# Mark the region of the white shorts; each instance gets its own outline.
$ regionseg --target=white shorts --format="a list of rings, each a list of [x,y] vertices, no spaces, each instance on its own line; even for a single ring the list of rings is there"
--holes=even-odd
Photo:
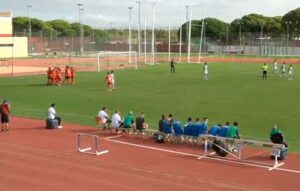
[[[105,119],[107,118],[101,118],[101,123],[105,124],[107,120]]]

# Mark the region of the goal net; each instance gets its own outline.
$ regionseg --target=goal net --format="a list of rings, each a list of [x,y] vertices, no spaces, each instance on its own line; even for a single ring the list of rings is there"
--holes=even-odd
[[[104,51],[106,52],[101,52],[97,53],[97,62],[98,72],[100,72],[102,70],[106,70],[120,68],[132,68],[136,69],[138,68],[137,61],[137,52],[133,51],[129,52],[114,52]]]

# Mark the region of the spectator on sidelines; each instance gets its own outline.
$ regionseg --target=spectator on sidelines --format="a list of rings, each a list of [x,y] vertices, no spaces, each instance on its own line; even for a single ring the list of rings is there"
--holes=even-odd
[[[229,138],[240,139],[239,130],[238,132],[238,127],[239,123],[238,122],[234,122],[233,125],[234,126],[229,126],[227,133],[227,136],[225,136]]]
[[[163,132],[164,124],[166,123],[166,119],[164,114],[162,114],[162,118],[160,119],[158,124],[159,126],[159,132]]]
[[[225,137],[232,139],[240,139],[239,130],[238,132],[238,127],[239,123],[237,122],[233,122],[233,126],[229,126],[227,133],[227,136]],[[233,150],[233,152],[237,152],[237,150],[235,146],[234,145],[234,140],[228,140],[228,150],[232,152]]]
[[[119,109],[118,111],[117,109],[115,113],[112,117],[111,127],[112,126],[114,128],[121,128],[123,126],[123,122],[121,117]],[[116,129],[116,132],[118,132],[118,129]]]
[[[215,125],[210,128],[208,133],[211,135],[216,136],[218,136],[220,132],[221,128],[221,124],[216,124],[218,125]]]
[[[99,111],[98,116],[100,118],[100,122],[103,124],[103,128],[105,129],[108,128],[111,122],[111,120],[108,114],[107,113],[107,109],[104,105],[104,107],[101,107],[103,108]]]
[[[123,126],[125,128],[129,128],[127,129],[132,128],[134,129],[135,125],[134,124],[134,120],[133,113],[134,112],[130,111],[127,116],[126,115],[124,119]]]
[[[168,116],[167,120],[166,118],[167,123],[172,124],[174,119],[173,120],[173,115],[170,113]]]
[[[8,131],[9,129],[9,119],[10,109],[10,105],[8,101],[6,100],[4,100],[3,103],[2,103],[0,108],[1,110],[0,115],[1,113],[1,123],[2,127],[1,127],[2,129],[0,130],[5,131],[3,130]]]
[[[282,132],[277,128],[277,125],[274,125],[272,128],[271,132],[270,133],[270,138],[273,143],[282,144],[284,144],[287,149],[288,145],[284,140],[284,137]]]
[[[201,130],[204,131],[199,133],[202,134],[202,133],[205,134],[207,134],[208,122],[208,118],[206,117],[204,117],[201,122],[200,128],[200,132]]]
[[[55,104],[53,102],[50,107],[49,109],[48,107],[47,118],[48,119],[52,119],[50,120],[56,119],[58,122],[58,128],[63,128],[63,126],[61,126],[61,117],[58,117],[57,115],[54,106],[55,108]]]
[[[139,116],[137,118],[136,116],[135,122],[135,126],[137,130],[141,132],[147,129],[148,127],[148,126],[145,122],[144,112],[141,112]]]
[[[184,126],[185,129],[187,126],[192,124],[192,117],[188,117],[187,121]]]
[[[192,131],[191,127],[192,123],[192,117],[188,117],[187,121],[184,126],[184,134],[186,135],[191,135],[191,131]],[[188,138],[189,142],[192,142],[192,137],[190,136]]]
[[[222,126],[221,127],[219,134],[220,137],[226,137],[227,136],[227,132],[230,124],[231,123],[227,122]]]

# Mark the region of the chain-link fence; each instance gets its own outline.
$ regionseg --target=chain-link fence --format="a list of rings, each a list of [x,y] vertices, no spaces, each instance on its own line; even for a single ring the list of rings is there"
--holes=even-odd
[[[230,54],[247,55],[270,56],[296,56],[300,55],[300,37],[290,36],[286,34],[272,34],[264,35],[260,33],[233,33],[223,34],[212,36],[204,33],[201,41],[201,38],[192,36],[191,41],[190,50],[191,54],[198,54],[201,46],[201,54]],[[44,35],[42,31],[32,33],[28,41],[29,55],[51,55],[56,56],[68,54],[73,55],[78,55],[82,56],[101,51],[129,51],[128,31],[123,28],[123,34],[116,36],[111,35],[107,37],[92,35],[81,39],[80,37],[61,37],[54,33]],[[172,29],[170,33],[171,35],[170,40],[169,37],[168,28],[155,29],[154,46],[154,53],[167,53],[169,52],[173,54],[181,52],[183,54],[188,52],[188,42],[183,41],[180,48],[180,40],[177,29]],[[152,42],[153,42],[151,30],[147,30],[146,35],[142,30],[140,34],[140,44],[138,38],[138,32],[135,30],[132,31],[131,48],[132,51],[141,52],[141,56],[145,52],[148,54],[152,52]],[[27,32],[15,32],[15,36],[28,36]],[[181,38],[185,40],[187,38]]]

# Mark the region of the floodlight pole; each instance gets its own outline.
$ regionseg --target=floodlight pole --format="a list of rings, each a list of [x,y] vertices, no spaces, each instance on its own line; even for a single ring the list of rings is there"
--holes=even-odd
[[[168,30],[168,61],[171,61],[171,28],[169,23]]]
[[[190,63],[190,59],[191,45],[191,33],[192,19],[192,6],[189,6],[189,34],[188,38],[189,36],[188,41],[188,63]]]
[[[131,12],[133,7],[128,7],[129,11],[129,35],[128,39],[129,47],[129,63],[131,63],[131,47],[132,49],[131,44]]]
[[[189,22],[189,5],[185,5],[186,11],[186,29],[185,40],[186,38],[185,42],[189,41],[188,40],[189,26],[188,28],[189,24],[188,26]]]
[[[152,59],[151,63],[154,64],[155,64],[155,29],[154,31],[155,27],[155,3],[153,3],[152,6]]]
[[[263,25],[261,25],[261,29],[260,40],[260,46],[259,50],[260,52],[260,56],[262,53],[262,47],[263,33]]]
[[[147,11],[146,7],[146,3],[144,3],[144,61],[146,65],[147,63],[147,16],[146,11]]]
[[[81,33],[83,33],[82,18],[82,10],[84,9],[80,8],[83,6],[83,3],[79,3],[77,4],[78,8],[79,19],[80,31],[80,35],[79,48],[80,56],[83,49],[82,46],[83,42],[83,38],[82,40],[83,34]]]
[[[226,24],[226,51],[228,55],[228,50],[229,36],[228,37],[229,30],[229,24]]]
[[[243,22],[240,21],[239,24],[239,41],[240,51],[241,53],[242,45],[242,38],[241,29]]]
[[[31,25],[31,11],[32,5],[27,5],[28,17],[28,49],[30,50],[28,50],[31,54],[31,38],[32,34]]]
[[[290,21],[286,21],[285,23],[287,26],[287,30],[286,43],[286,55],[288,55],[288,46],[289,42],[288,44],[289,40],[289,25],[293,23]]]
[[[179,46],[179,61],[181,64],[182,60],[182,7],[180,7],[180,34],[179,41],[180,39]]]
[[[138,58],[140,58],[141,48],[141,36],[140,32],[141,28],[141,3],[140,1],[136,2],[138,3]]]
[[[199,50],[198,63],[202,62],[201,61],[201,57],[202,47],[202,42],[204,29],[205,23],[205,19],[202,20],[201,34],[200,41]]]
[[[83,8],[79,9],[81,10],[81,16],[80,14],[81,18],[81,29],[80,27],[81,35],[81,39],[80,37],[81,43],[81,51],[83,54],[84,50],[84,36],[83,21],[83,13],[84,9]]]

